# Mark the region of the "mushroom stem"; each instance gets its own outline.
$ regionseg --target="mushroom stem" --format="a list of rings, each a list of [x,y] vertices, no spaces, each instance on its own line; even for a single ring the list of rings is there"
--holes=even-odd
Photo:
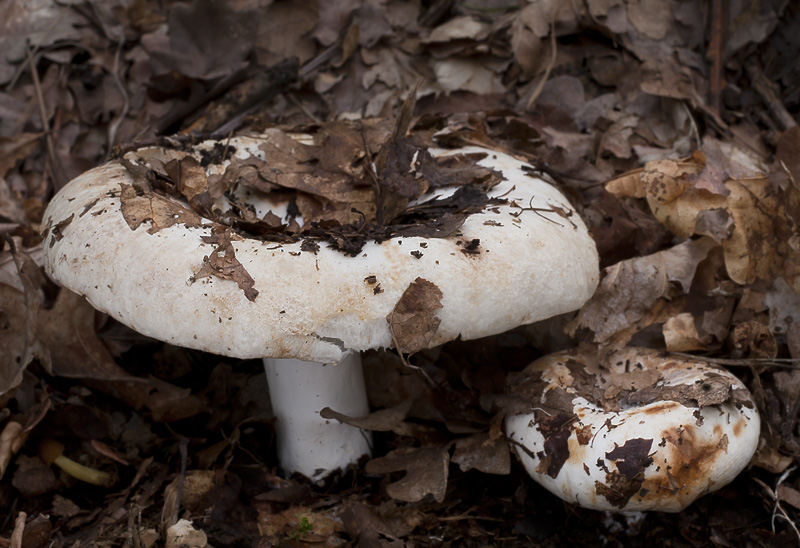
[[[279,464],[286,474],[298,472],[314,480],[322,479],[334,471],[356,462],[361,456],[371,454],[371,434],[358,428],[320,417],[319,413],[325,406],[349,416],[365,416],[369,411],[360,357],[358,353],[351,353],[337,364],[325,364],[295,359],[279,359],[265,358],[264,363],[274,415],[277,420],[276,426]]]
[[[46,438],[41,440],[39,447],[39,454],[42,461],[49,465],[54,464],[71,476],[81,481],[94,485],[107,487],[113,484],[112,476],[109,473],[88,467],[70,459],[63,455],[64,447],[62,443],[52,439]]]

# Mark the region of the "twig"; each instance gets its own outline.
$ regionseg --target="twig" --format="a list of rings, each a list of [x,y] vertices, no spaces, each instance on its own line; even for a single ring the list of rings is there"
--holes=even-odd
[[[106,159],[108,160],[112,153],[119,127],[126,117],[130,108],[129,97],[126,88],[120,77],[119,72],[121,54],[124,43],[124,37],[119,40],[115,54],[112,72],[114,82],[123,98],[123,106],[121,111],[114,121],[109,126],[107,140],[108,141]]]
[[[774,367],[788,368],[793,369],[799,367],[798,363],[800,359],[782,358],[772,358],[728,359],[707,357],[680,352],[671,352],[668,354],[672,355],[713,364],[729,366],[748,367],[756,365],[764,365]]]
[[[31,49],[29,47],[27,51],[30,69],[33,81],[40,114],[41,122],[45,137],[47,153],[51,175],[54,181],[54,190],[58,191],[67,183],[64,179],[61,163],[56,153],[44,99],[34,57]]]
[[[438,387],[436,383],[428,374],[423,368],[410,364],[405,357],[391,328],[390,327],[390,332],[394,346],[394,347],[398,354],[404,366],[412,370],[415,370],[434,388]]]
[[[784,471],[777,481],[774,490],[767,486],[764,482],[757,478],[754,478],[754,481],[759,484],[774,501],[771,523],[773,533],[776,533],[775,524],[776,518],[781,518],[788,522],[791,527],[794,531],[800,543],[800,531],[794,522],[787,514],[780,503],[780,500],[777,491],[777,489],[780,485],[797,467],[793,466]]]
[[[199,94],[187,102],[180,104],[168,114],[156,123],[156,133],[160,135],[165,133],[174,126],[205,105],[216,98],[221,96],[237,84],[245,80],[247,74],[245,70],[240,70],[229,75],[218,81],[209,91]]]
[[[554,20],[551,20],[550,25],[551,49],[551,57],[544,74],[531,95],[526,105],[526,111],[529,111],[542,91],[545,84],[549,78],[551,72],[555,65],[557,57],[557,46],[555,32],[555,25]]]
[[[723,87],[723,57],[725,28],[724,5],[723,0],[712,0],[711,12],[710,35],[709,46],[707,56],[711,61],[711,67],[709,77],[709,106],[718,118],[721,104],[721,94]]]
[[[21,548],[27,515],[24,511],[20,511],[15,520],[14,530],[13,531],[10,538],[10,548]]]
[[[184,437],[181,437],[179,448],[181,460],[181,465],[179,481],[176,493],[176,501],[171,520],[170,526],[177,524],[181,503],[182,493],[184,485],[186,473],[188,456],[188,439]]]
[[[755,58],[749,58],[745,65],[746,71],[753,87],[761,97],[765,103],[769,112],[779,124],[782,130],[786,130],[797,125],[793,116],[788,112],[783,103],[774,90],[773,83],[768,80]]]
[[[691,133],[694,138],[696,148],[699,149],[701,148],[701,141],[699,131],[697,126],[693,115],[690,109],[685,100],[680,102],[683,106],[690,122]]]
[[[316,124],[321,124],[323,120],[321,120],[310,111],[301,101],[297,99],[293,93],[288,93],[284,96],[306,115],[310,120]]]
[[[365,170],[370,177],[375,198],[376,208],[376,223],[382,226],[384,222],[383,215],[382,198],[381,189],[376,168],[368,143],[365,130],[362,124],[361,129],[362,140],[367,161]]]

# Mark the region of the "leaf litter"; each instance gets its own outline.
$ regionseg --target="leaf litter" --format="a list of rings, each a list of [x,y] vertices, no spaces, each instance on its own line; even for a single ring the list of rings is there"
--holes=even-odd
[[[399,2],[189,2],[57,3],[11,0],[0,8],[9,27],[0,64],[0,149],[7,152],[0,166],[0,468],[0,543],[26,546],[65,545],[154,545],[179,524],[197,545],[453,545],[591,544],[601,537],[618,546],[665,540],[682,545],[775,546],[796,543],[800,386],[792,360],[800,359],[798,277],[798,76],[790,60],[797,58],[800,9],[790,3],[732,4],[719,12],[717,3],[614,1],[507,3]],[[309,253],[323,244],[353,255],[365,241],[400,235],[455,235],[465,215],[492,205],[484,198],[497,176],[475,167],[476,157],[434,162],[425,152],[434,137],[439,147],[484,144],[513,152],[555,178],[592,230],[604,270],[599,292],[580,312],[479,341],[459,342],[414,353],[436,323],[436,291],[398,306],[388,320],[411,369],[397,355],[369,352],[364,360],[373,413],[366,417],[327,416],[374,430],[378,451],[369,466],[323,486],[276,477],[270,411],[254,397],[264,387],[260,366],[175,348],[139,336],[43,278],[39,232],[43,208],[58,185],[105,160],[145,144],[167,143],[169,155],[127,164],[136,181],[121,189],[124,216],[133,230],[143,224],[153,233],[175,224],[212,227],[213,250],[195,275],[224,276],[254,298],[252,280],[235,258],[235,240],[245,234],[276,243],[303,240]],[[501,433],[502,415],[514,407],[503,394],[505,380],[544,352],[578,345],[593,356],[629,344],[695,354],[733,368],[754,391],[765,425],[759,454],[738,481],[676,516],[651,514],[634,529],[621,520],[565,506],[522,476]],[[61,438],[70,456],[118,475],[120,482],[110,493],[80,485],[40,463],[36,447],[43,437]],[[262,158],[241,158],[228,146],[194,154],[203,134],[224,140],[234,130],[266,135]],[[266,193],[294,215],[256,215],[241,196]],[[413,199],[426,191],[467,179],[472,183],[432,208]],[[647,440],[634,440],[612,456],[633,477]],[[166,486],[202,476],[207,483],[175,508]],[[552,454],[559,455],[559,421],[552,419]],[[313,143],[295,145],[294,131],[314,134]],[[208,174],[208,164],[227,160],[223,172]],[[620,389],[648,379],[617,379]],[[465,252],[480,251],[480,242],[463,242]],[[48,228],[56,233],[69,225],[66,219]],[[194,453],[181,457],[181,437]]]

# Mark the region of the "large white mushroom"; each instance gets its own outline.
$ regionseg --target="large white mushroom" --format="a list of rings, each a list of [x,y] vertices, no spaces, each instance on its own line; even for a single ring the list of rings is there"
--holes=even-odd
[[[520,406],[506,418],[506,433],[530,477],[561,498],[586,508],[625,512],[649,510],[679,512],[702,495],[718,490],[736,477],[749,462],[757,447],[761,424],[753,399],[744,384],[731,373],[699,361],[671,356],[646,348],[627,348],[598,363],[577,352],[558,352],[535,361],[513,380],[511,392],[520,397]]]
[[[353,417],[368,413],[358,352],[395,346],[399,330],[421,321],[423,338],[418,347],[430,347],[459,338],[474,339],[579,308],[592,294],[599,280],[596,248],[583,223],[565,197],[525,163],[509,155],[477,147],[430,150],[433,156],[478,154],[478,164],[495,170],[504,179],[488,192],[495,201],[469,216],[455,234],[438,238],[396,235],[380,242],[368,241],[354,258],[323,244],[309,247],[303,240],[278,244],[242,235],[196,214],[188,206],[160,193],[136,190],[138,172],[177,158],[195,157],[209,176],[222,174],[232,158],[271,161],[264,149],[265,136],[250,136],[174,149],[159,147],[142,148],[77,177],[53,198],[45,214],[44,246],[46,271],[61,285],[85,296],[93,306],[141,333],[177,345],[240,358],[264,358],[277,425],[280,464],[284,470],[318,478],[369,453],[370,439],[362,430],[322,419],[318,412],[326,406]],[[247,191],[255,216],[284,215],[287,205]],[[452,193],[454,189],[440,188],[417,199],[416,204]],[[222,148],[227,154],[219,164],[204,161],[209,151]],[[297,148],[313,142],[316,136],[295,135]],[[407,291],[417,288],[425,302],[414,304]],[[407,169],[414,171],[417,154]]]

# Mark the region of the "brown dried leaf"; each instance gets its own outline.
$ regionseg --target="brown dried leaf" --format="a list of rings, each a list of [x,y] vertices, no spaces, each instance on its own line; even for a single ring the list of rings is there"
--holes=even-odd
[[[670,282],[679,282],[684,293],[688,293],[697,266],[716,244],[708,238],[684,242],[667,250],[644,257],[638,257],[624,261],[603,270],[599,287],[595,294],[584,306],[568,327],[573,335],[576,327],[585,327],[595,332],[595,342],[607,342],[613,335],[636,324],[650,313],[657,300],[670,294]]]
[[[73,6],[53,3],[49,0],[13,0],[0,4],[0,74],[0,83],[5,85],[17,72],[17,67],[11,65],[25,58],[26,49],[30,43],[42,48],[47,48],[56,42],[79,42],[82,36],[81,28],[86,24],[85,20]]]
[[[479,433],[468,437],[458,439],[455,443],[455,450],[451,460],[459,466],[462,472],[475,469],[485,473],[501,475],[506,475],[510,473],[511,462],[509,446],[505,438],[491,439],[489,433]]]
[[[258,17],[253,11],[247,10],[238,11],[229,3],[210,0],[194,0],[190,2],[172,5],[168,20],[168,36],[158,33],[143,36],[141,41],[150,54],[150,63],[155,76],[164,75],[174,72],[196,79],[211,79],[227,76],[247,66],[247,56],[253,47],[258,27]]]
[[[619,197],[642,198],[646,196],[645,188],[642,183],[642,168],[636,170],[624,173],[612,179],[605,183],[605,189],[609,192]]]
[[[752,465],[759,467],[773,474],[781,474],[790,466],[794,463],[794,459],[790,456],[782,454],[776,447],[768,443],[757,451],[752,460]]]
[[[800,126],[794,126],[785,131],[781,136],[777,144],[776,159],[783,165],[790,175],[795,186],[800,186]]]
[[[706,234],[718,239],[723,247],[728,274],[736,283],[751,284],[758,278],[769,281],[782,274],[791,275],[797,268],[790,242],[797,240],[800,215],[800,191],[793,185],[781,184],[781,177],[765,177],[758,163],[735,147],[710,140],[705,147],[709,154],[707,158],[701,152],[687,160],[650,162],[641,174],[649,203],[655,216],[676,235],[687,238],[695,234]]]
[[[436,332],[441,321],[436,315],[436,310],[442,308],[441,299],[443,295],[440,289],[434,284],[422,278],[418,277],[408,286],[387,318],[397,351],[412,354],[426,348]]]
[[[341,515],[342,520],[349,535],[353,538],[358,538],[358,546],[381,548],[404,547],[408,545],[397,539],[410,533],[410,528],[404,522],[402,515],[390,514],[389,519],[379,514],[378,509],[359,502],[349,502],[345,502],[345,508]],[[394,508],[395,513],[400,509]],[[381,505],[382,508],[389,505]]]
[[[418,502],[428,495],[432,495],[437,502],[442,502],[445,495],[448,477],[449,457],[447,446],[440,447],[404,448],[391,451],[388,455],[371,460],[366,464],[366,473],[371,474],[386,474],[405,470],[407,474],[402,479],[387,486],[387,494],[393,498],[409,502]]]
[[[686,311],[671,318],[664,323],[662,330],[666,345],[666,349],[671,352],[687,352],[707,349],[707,343],[698,333],[693,315]]]
[[[778,344],[769,327],[755,320],[750,320],[736,325],[730,335],[732,345],[737,355],[757,359],[773,359],[777,356],[778,350]]]
[[[268,192],[276,185],[325,199],[329,206],[324,210],[343,211],[349,215],[353,207],[365,208],[362,212],[370,219],[375,215],[373,191],[363,172],[362,162],[365,154],[363,141],[360,132],[344,124],[331,124],[320,134],[321,146],[301,144],[278,129],[267,130],[264,135],[264,143],[260,146],[269,161],[259,169],[261,180],[255,183],[254,188]],[[334,215],[303,217],[308,222],[330,218]]]
[[[19,490],[23,497],[29,498],[39,496],[54,491],[59,488],[61,484],[52,468],[44,463],[38,458],[32,458],[25,455],[20,455],[16,460],[17,468],[13,475],[11,484]]]
[[[45,369],[49,369],[47,358],[48,350],[41,340],[38,331],[41,321],[40,313],[42,297],[41,287],[46,283],[42,271],[30,255],[23,251],[20,242],[8,238],[11,249],[11,257],[16,270],[16,282],[23,287],[23,293],[8,285],[0,284],[0,403],[4,402],[11,392],[22,381],[22,373],[35,358],[42,360]]]
[[[131,230],[136,230],[143,222],[151,221],[151,226],[148,230],[149,234],[154,234],[160,230],[181,223],[188,227],[200,227],[202,218],[186,205],[152,192],[139,193],[132,185],[121,184],[120,200],[122,213]]]
[[[164,169],[173,181],[177,183],[178,190],[190,203],[203,193],[208,194],[208,178],[205,170],[195,158],[191,156],[185,156],[179,160],[177,159],[172,159],[164,165]]]
[[[321,417],[327,419],[334,419],[349,425],[366,430],[375,431],[391,431],[401,424],[407,415],[413,403],[413,400],[408,400],[400,404],[391,408],[375,411],[364,417],[351,417],[335,411],[328,407],[323,408],[320,412]]]
[[[796,509],[800,509],[800,491],[797,490],[785,484],[781,483],[781,484],[777,486],[776,492],[780,500],[787,503]]]
[[[0,433],[0,478],[3,477],[8,466],[11,461],[24,444],[28,437],[28,433],[24,429],[22,425],[14,420],[10,420],[5,425],[3,429]]]
[[[291,56],[297,56],[300,63],[304,63],[314,55],[316,48],[309,35],[317,22],[317,6],[309,3],[282,3],[278,2],[259,8],[259,30],[256,40],[256,51],[260,66],[271,66]]]
[[[681,162],[667,159],[653,161],[647,163],[641,174],[642,185],[648,198],[660,204],[667,204],[678,198],[689,187],[687,171],[685,167]]]
[[[65,289],[59,293],[52,308],[40,311],[38,335],[47,352],[40,359],[50,367],[56,376],[82,379],[83,383],[99,391],[112,395],[138,410],[144,407],[150,409],[154,421],[176,420],[193,416],[205,409],[205,402],[191,394],[191,390],[179,388],[154,378],[144,379],[134,378],[116,363],[108,350],[96,334],[95,323],[97,312],[83,297]]]
[[[255,300],[259,293],[254,287],[255,281],[235,256],[235,250],[231,240],[234,237],[230,230],[224,227],[213,227],[211,236],[202,238],[207,243],[217,244],[217,248],[208,256],[204,257],[204,263],[200,270],[193,277],[194,281],[206,277],[215,276],[227,280],[235,281],[250,302]]]

